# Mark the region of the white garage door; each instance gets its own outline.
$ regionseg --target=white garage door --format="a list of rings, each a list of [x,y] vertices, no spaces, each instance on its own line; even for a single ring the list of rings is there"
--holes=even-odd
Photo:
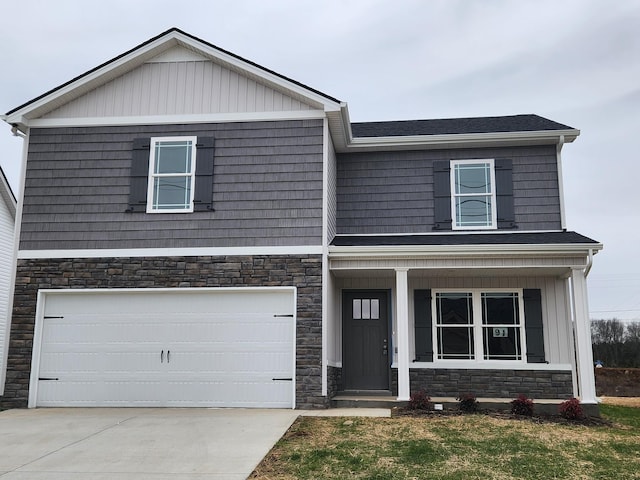
[[[36,330],[34,353],[34,370],[32,374],[30,406],[139,406],[292,408],[294,404],[294,367],[295,303],[293,289],[257,289],[135,290],[122,291],[48,292],[41,296],[40,308],[43,312]]]

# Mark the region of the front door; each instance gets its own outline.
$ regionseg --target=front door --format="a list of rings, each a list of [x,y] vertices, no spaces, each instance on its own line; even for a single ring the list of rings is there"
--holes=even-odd
[[[388,313],[388,291],[344,291],[343,297],[343,385],[345,390],[389,390],[389,370]]]

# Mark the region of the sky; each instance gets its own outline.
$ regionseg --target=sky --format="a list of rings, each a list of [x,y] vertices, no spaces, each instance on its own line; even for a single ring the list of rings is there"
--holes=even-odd
[[[599,0],[211,0],[203,1],[127,0],[34,0],[23,2],[0,0],[0,113],[4,113],[175,26],[213,44],[348,103],[352,122],[525,114],[534,113],[581,130],[581,136],[562,150],[567,228],[604,243],[604,250],[596,255],[588,280],[591,319],[640,320],[640,153],[633,139],[640,135],[640,0],[609,1]],[[16,195],[18,191],[22,140],[11,135],[9,126],[0,121],[0,163]]]

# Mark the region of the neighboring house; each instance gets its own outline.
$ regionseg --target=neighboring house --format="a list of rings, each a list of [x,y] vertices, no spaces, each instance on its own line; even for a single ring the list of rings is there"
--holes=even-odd
[[[26,177],[19,204],[20,238],[4,406],[219,406],[324,408],[338,392],[375,393],[404,400],[421,387],[434,396],[454,397],[469,390],[482,397],[580,398],[585,405],[596,404],[585,279],[600,243],[566,229],[562,190],[561,151],[580,131],[535,115],[398,122],[350,123],[347,104],[174,28],[110,61],[8,112],[4,120],[27,135]]]
[[[16,200],[2,168],[0,168],[0,395],[2,395],[5,381],[7,348],[9,336],[10,316],[10,293],[12,289],[12,271],[15,267],[14,260],[14,228],[16,213]]]

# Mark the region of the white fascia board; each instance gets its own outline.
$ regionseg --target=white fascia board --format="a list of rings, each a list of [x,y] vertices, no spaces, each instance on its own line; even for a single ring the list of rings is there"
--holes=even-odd
[[[269,121],[320,119],[325,118],[326,114],[320,110],[302,110],[298,111],[262,112],[247,112],[214,114],[162,115],[110,117],[70,118],[38,119],[29,121],[29,126],[37,128],[74,127],[81,126],[105,126],[128,125],[188,124],[205,123],[229,123],[236,122]]]
[[[358,257],[399,256],[403,257],[412,256],[488,256],[539,255],[588,255],[590,251],[595,252],[603,248],[602,244],[596,244],[491,244],[469,245],[405,245],[383,246],[330,246],[328,255],[332,258]]]
[[[363,137],[351,138],[344,151],[357,151],[376,150],[384,148],[397,149],[426,148],[446,148],[461,147],[489,143],[493,144],[506,143],[511,144],[534,143],[545,143],[556,144],[563,136],[565,143],[574,141],[581,132],[576,129],[568,130],[551,130],[516,132],[500,132],[480,133],[406,136],[372,137]]]
[[[208,247],[186,248],[148,248],[126,249],[90,249],[56,250],[18,250],[17,259],[80,258],[123,257],[141,257],[194,256],[271,255],[321,255],[323,251],[322,245],[315,245],[306,246],[275,246],[253,247]]]

